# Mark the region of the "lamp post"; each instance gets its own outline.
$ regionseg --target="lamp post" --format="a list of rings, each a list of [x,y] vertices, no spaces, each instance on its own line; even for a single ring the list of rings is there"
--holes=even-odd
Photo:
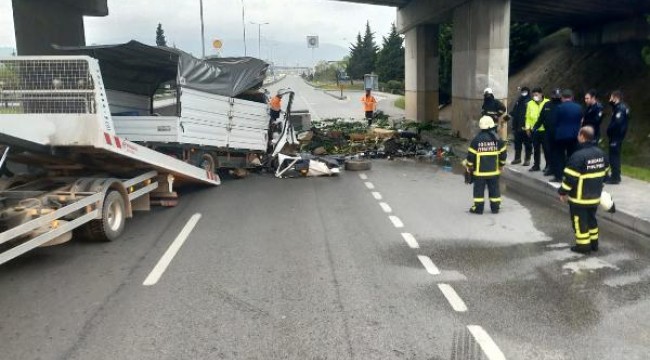
[[[203,0],[200,0],[200,6],[201,34],[202,55],[202,58],[205,58],[205,45],[204,26],[203,6]]]
[[[267,25],[270,23],[266,22],[262,23],[252,22],[251,20],[251,24],[259,25],[258,26],[258,56],[261,60],[261,26],[263,25]]]
[[[244,0],[241,0],[242,6],[242,18],[243,34],[244,52],[244,56],[247,56],[247,51],[246,36],[246,32],[245,13],[245,7]]]

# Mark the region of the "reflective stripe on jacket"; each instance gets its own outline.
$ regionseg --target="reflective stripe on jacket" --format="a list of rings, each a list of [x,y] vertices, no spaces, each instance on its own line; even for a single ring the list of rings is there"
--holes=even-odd
[[[505,165],[507,154],[507,148],[504,142],[491,130],[483,130],[474,138],[468,150],[468,154],[465,163],[469,168],[473,169],[473,175],[477,177],[488,178],[499,176],[501,173],[501,168]]]
[[[609,170],[609,163],[607,155],[599,148],[595,144],[591,143],[581,144],[580,149],[571,156],[564,171],[564,179],[558,192],[562,195],[568,195],[570,202],[577,205],[592,206],[597,206],[600,202],[601,195],[603,187],[603,182]]]

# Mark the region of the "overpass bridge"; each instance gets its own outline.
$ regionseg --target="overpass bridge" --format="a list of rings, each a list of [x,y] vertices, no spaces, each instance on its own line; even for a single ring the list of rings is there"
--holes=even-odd
[[[595,44],[640,38],[645,39],[649,33],[643,14],[650,12],[650,0],[572,0],[550,1],[512,0],[334,0],[395,7],[398,30],[405,35],[406,60],[406,114],[408,118],[423,121],[437,120],[439,84],[438,73],[438,24],[453,21],[452,128],[463,137],[470,137],[475,131],[476,118],[482,102],[482,90],[487,87],[494,88],[496,98],[506,99],[508,87],[509,32],[511,20],[554,24],[573,27],[573,40],[576,45]],[[108,16],[107,0],[12,0],[18,54],[25,55],[54,53],[50,44],[73,45],[85,45],[83,16]]]

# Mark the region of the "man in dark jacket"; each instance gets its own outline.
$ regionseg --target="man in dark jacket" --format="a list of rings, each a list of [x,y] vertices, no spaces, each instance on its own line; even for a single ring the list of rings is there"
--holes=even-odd
[[[474,204],[469,211],[474,214],[483,214],[485,199],[484,199],[486,185],[488,189],[490,205],[492,213],[499,213],[501,201],[499,182],[502,167],[506,164],[507,150],[505,143],[494,133],[493,129],[495,125],[493,119],[488,116],[484,116],[479,121],[479,127],[481,131],[472,141],[468,150],[468,154],[464,164],[468,171],[471,172],[474,180],[474,187],[473,192]]]
[[[525,130],[525,121],[527,105],[531,99],[529,87],[523,87],[521,90],[520,96],[514,105],[510,113],[512,121],[512,129],[514,137],[515,151],[514,159],[511,163],[512,165],[519,164],[522,162],[521,155],[523,147],[525,151],[525,162],[529,164],[532,151],[532,145],[530,137],[527,134]]]
[[[593,143],[594,131],[592,127],[586,126],[580,129],[578,137],[579,145],[578,149],[570,158],[564,171],[565,178],[558,191],[562,202],[569,201],[571,220],[575,233],[576,246],[571,247],[572,252],[587,253],[598,250],[599,231],[596,214],[600,203],[604,180],[609,168],[609,164],[606,154]]]
[[[562,90],[562,104],[558,106],[556,116],[555,139],[556,152],[553,153],[556,157],[553,161],[556,171],[554,181],[561,181],[562,177],[562,171],[565,167],[566,161],[573,153],[577,145],[577,138],[580,128],[582,120],[582,107],[573,101],[573,92],[568,89]]]
[[[603,115],[603,106],[598,100],[597,96],[598,96],[596,89],[591,89],[586,92],[585,98],[585,103],[587,106],[583,119],[582,126],[591,126],[594,130],[594,141],[597,145],[600,139],[601,126]]]
[[[546,144],[542,147],[548,152],[545,152],[546,166],[544,170],[544,176],[555,175],[554,157],[553,152],[556,151],[555,142],[555,135],[557,118],[557,109],[561,103],[561,89],[558,88],[553,90],[551,94],[551,101],[545,103],[543,107],[537,122],[533,127],[533,131],[534,133],[538,131],[540,127],[545,128],[545,136],[543,140]]]
[[[611,120],[607,129],[607,134],[609,141],[609,155],[611,163],[611,176],[606,183],[614,185],[621,183],[621,156],[622,144],[627,132],[629,117],[629,109],[625,103],[623,103],[623,95],[621,91],[618,90],[613,92],[610,97],[610,104],[613,108]]]
[[[503,103],[495,98],[492,88],[486,88],[484,91],[484,103],[483,101],[481,116],[490,116],[494,120],[496,125],[497,120],[505,113],[506,109]]]

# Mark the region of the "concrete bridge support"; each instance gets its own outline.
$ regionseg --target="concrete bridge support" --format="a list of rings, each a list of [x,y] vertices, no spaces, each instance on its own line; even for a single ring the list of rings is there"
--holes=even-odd
[[[493,89],[496,98],[503,101],[507,100],[510,26],[510,0],[473,0],[453,9],[452,99],[452,130],[464,138],[470,138],[475,134],[483,100],[483,90],[488,87]]]
[[[438,121],[439,89],[439,61],[438,34],[439,30],[437,25],[418,25],[405,33],[405,86],[406,108],[406,119],[415,120],[421,122]]]
[[[85,45],[85,40],[83,15],[103,16],[108,15],[107,0],[13,0],[12,2],[17,50],[18,55],[41,55],[56,54],[56,51],[52,48],[51,44],[66,45]]]

